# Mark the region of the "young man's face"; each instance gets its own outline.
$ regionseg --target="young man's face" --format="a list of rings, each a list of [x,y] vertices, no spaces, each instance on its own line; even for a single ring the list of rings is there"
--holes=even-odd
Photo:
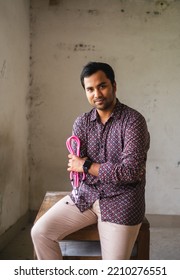
[[[114,107],[116,100],[116,85],[115,81],[113,85],[112,85],[110,80],[106,77],[106,74],[102,71],[97,71],[97,72],[88,77],[84,77],[84,83],[86,95],[88,100],[91,105],[97,109],[102,111],[106,111],[110,110]]]

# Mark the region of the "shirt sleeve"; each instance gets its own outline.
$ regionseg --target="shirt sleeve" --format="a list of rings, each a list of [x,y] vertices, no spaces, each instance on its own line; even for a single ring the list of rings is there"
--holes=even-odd
[[[72,134],[78,137],[80,141],[80,157],[85,157],[87,153],[86,140],[86,135],[85,124],[85,120],[84,115],[80,116],[75,120],[75,121],[73,125],[73,127]]]
[[[126,126],[124,130],[124,134],[123,138],[124,146],[121,156],[118,162],[114,163],[109,161],[102,163],[100,167],[98,176],[101,183],[109,184],[111,183],[116,184],[120,183],[121,184],[129,184],[134,183],[140,180],[145,173],[146,164],[147,152],[149,148],[149,135],[145,119],[142,115],[138,113],[129,117]]]

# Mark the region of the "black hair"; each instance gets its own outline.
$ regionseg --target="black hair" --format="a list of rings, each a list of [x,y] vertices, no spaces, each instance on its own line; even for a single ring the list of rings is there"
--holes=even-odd
[[[106,63],[98,62],[89,62],[89,63],[85,65],[81,73],[80,77],[81,85],[85,88],[84,82],[84,78],[86,77],[90,77],[90,76],[98,71],[103,71],[106,75],[109,80],[110,80],[112,85],[114,84],[115,80],[115,76],[114,71],[110,65]]]

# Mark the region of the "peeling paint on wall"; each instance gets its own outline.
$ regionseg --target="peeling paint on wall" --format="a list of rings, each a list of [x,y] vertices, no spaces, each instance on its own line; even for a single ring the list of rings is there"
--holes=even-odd
[[[79,44],[75,44],[74,47],[74,51],[95,51],[95,45],[86,44],[80,43]]]
[[[59,42],[58,44],[57,42],[57,47],[59,50],[68,51],[94,51],[96,50],[95,45],[93,45],[80,42],[82,43],[80,43],[70,44],[72,43],[68,44],[64,42]]]

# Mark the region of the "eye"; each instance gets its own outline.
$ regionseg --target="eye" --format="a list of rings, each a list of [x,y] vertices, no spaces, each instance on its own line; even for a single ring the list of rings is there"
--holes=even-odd
[[[102,84],[99,86],[99,90],[100,89],[102,90],[106,88],[106,84]]]
[[[86,88],[86,92],[88,93],[92,93],[93,92],[93,88]]]

